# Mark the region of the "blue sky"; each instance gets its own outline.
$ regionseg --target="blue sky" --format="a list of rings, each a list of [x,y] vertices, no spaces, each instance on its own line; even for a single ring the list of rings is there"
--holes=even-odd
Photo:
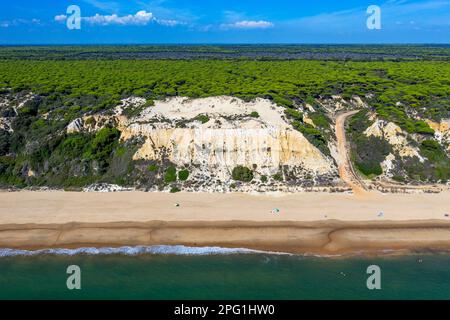
[[[7,0],[0,0],[0,44],[86,44],[135,43],[450,43],[450,0],[349,0],[345,1],[327,0],[229,0],[225,1],[205,0],[118,0],[111,1],[99,0]],[[365,24],[369,15],[366,12],[368,5],[378,5],[381,9],[381,30],[369,30]],[[69,30],[66,25],[68,5],[79,5],[82,17],[80,30]]]

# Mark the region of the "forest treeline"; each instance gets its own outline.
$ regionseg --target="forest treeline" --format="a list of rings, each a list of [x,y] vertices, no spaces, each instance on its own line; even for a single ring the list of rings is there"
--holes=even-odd
[[[11,89],[15,92],[30,90],[45,97],[39,111],[44,112],[56,108],[67,115],[77,115],[92,110],[100,110],[115,106],[121,98],[135,95],[153,99],[159,99],[170,96],[204,97],[208,96],[229,95],[236,96],[247,100],[257,97],[268,98],[281,105],[291,107],[296,100],[305,100],[311,97],[325,97],[338,94],[347,99],[353,95],[363,96],[368,95],[373,96],[370,102],[380,116],[397,123],[410,132],[427,130],[422,123],[413,121],[406,114],[412,112],[424,117],[437,120],[449,117],[450,93],[450,63],[438,61],[402,62],[334,62],[297,60],[293,61],[230,61],[216,60],[172,61],[164,60],[136,61],[132,60],[94,61],[0,61],[0,90]]]
[[[227,45],[129,45],[51,46],[0,46],[0,59],[49,60],[79,60],[102,59],[106,60],[113,59],[250,59],[286,60],[295,59],[322,60],[361,60],[365,61],[382,60],[450,60],[450,45],[362,45],[318,44],[314,45],[288,44],[267,44],[237,45],[229,44]]]

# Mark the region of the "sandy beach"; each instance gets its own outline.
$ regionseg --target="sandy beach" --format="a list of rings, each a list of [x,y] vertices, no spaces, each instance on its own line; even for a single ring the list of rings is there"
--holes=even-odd
[[[170,194],[166,193],[126,192],[110,193],[85,193],[54,191],[46,192],[22,191],[18,192],[0,192],[0,248],[40,249],[45,248],[72,248],[88,246],[171,245],[241,247],[264,250],[301,253],[333,254],[363,252],[373,252],[383,250],[407,250],[450,249],[450,209],[450,191],[437,194],[394,194],[368,193],[363,196],[327,193],[306,193],[274,195],[187,193]]]

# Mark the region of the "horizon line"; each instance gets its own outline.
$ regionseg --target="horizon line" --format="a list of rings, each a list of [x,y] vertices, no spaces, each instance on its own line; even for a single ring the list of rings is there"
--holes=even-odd
[[[307,43],[291,43],[287,42],[273,43],[243,43],[221,42],[213,43],[215,42],[195,43],[183,43],[178,43],[63,43],[59,44],[55,43],[32,43],[28,44],[24,43],[20,44],[0,44],[0,47],[25,46],[201,46],[203,45],[207,46],[220,45],[227,46],[232,45],[245,46],[245,45],[252,46],[257,46],[261,45],[272,46],[282,45],[289,46],[312,46],[316,45],[337,46],[341,45],[346,46],[378,46],[382,45],[391,46],[410,46],[414,45],[419,46],[450,46],[450,42],[446,43],[427,43],[423,42],[399,43],[391,42],[381,43],[347,43],[321,42],[313,43],[315,42]]]

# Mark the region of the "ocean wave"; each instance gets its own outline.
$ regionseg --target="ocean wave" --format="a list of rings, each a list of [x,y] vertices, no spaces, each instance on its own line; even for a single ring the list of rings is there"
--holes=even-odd
[[[112,247],[104,247],[100,248],[92,247],[87,247],[72,249],[57,248],[53,249],[27,250],[5,248],[0,250],[0,257],[25,256],[50,255],[61,255],[65,256],[84,255],[125,255],[132,256],[148,254],[171,255],[221,255],[244,254],[265,254],[288,255],[288,253],[263,251],[243,248],[204,247],[191,247],[180,245],[157,245],[153,246],[126,246],[114,248]]]

